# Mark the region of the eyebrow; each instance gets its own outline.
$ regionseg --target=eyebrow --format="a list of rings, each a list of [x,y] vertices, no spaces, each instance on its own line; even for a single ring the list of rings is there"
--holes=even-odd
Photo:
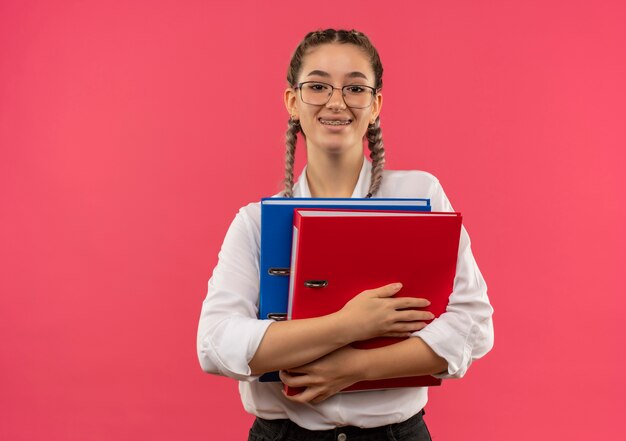
[[[361,72],[357,71],[353,71],[345,75],[346,77],[351,78],[357,78],[368,79],[366,75]],[[316,75],[316,76],[329,77],[330,77],[330,74],[324,71],[318,70],[313,70],[306,76],[308,77]]]

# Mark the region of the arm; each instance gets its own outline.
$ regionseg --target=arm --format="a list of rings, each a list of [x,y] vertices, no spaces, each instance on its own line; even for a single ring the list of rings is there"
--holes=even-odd
[[[355,355],[361,359],[363,364],[368,369],[362,369],[361,377],[365,380],[372,380],[423,375],[432,375],[447,370],[448,365],[445,359],[437,355],[424,341],[419,338],[409,338],[397,344],[371,350],[361,350]],[[390,358],[395,363],[389,363]]]
[[[454,288],[446,312],[420,331],[413,333],[414,337],[392,345],[374,349],[360,350],[347,346],[310,363],[292,369],[288,372],[281,372],[281,380],[290,386],[307,388],[302,393],[287,398],[293,401],[318,403],[359,381],[420,375],[433,375],[440,378],[463,377],[472,362],[487,353],[493,345],[492,309],[486,296],[486,286],[470,254],[467,233],[463,230]]]
[[[281,379],[293,387],[307,387],[306,391],[289,399],[301,402],[320,402],[356,382],[366,380],[428,374],[441,378],[458,378],[464,376],[473,361],[485,355],[493,346],[492,308],[487,297],[487,287],[472,255],[469,236],[462,226],[454,285],[446,312],[420,331],[413,333],[415,337],[394,345],[365,351],[360,351],[349,347],[341,349],[309,364],[292,369],[293,373],[306,374],[295,376],[288,372],[281,373]],[[453,211],[449,202],[437,180],[432,200],[434,211]]]
[[[381,335],[403,336],[424,327],[423,321],[431,318],[423,311],[399,311],[398,309],[422,307],[427,305],[422,299],[390,298],[398,290],[389,286],[362,292],[337,313],[319,318],[286,322],[274,322],[270,320],[258,320],[256,316],[259,286],[258,261],[258,225],[254,225],[254,218],[242,210],[235,218],[226,235],[219,257],[218,263],[209,282],[208,293],[203,305],[199,324],[197,346],[200,363],[204,371],[247,381],[253,380],[261,373],[279,369],[287,369],[304,364],[323,356],[353,341]]]
[[[413,334],[419,337],[438,355],[445,359],[449,365],[446,372],[434,375],[442,379],[463,377],[473,362],[487,354],[493,346],[494,340],[494,335],[492,318],[493,312],[487,293],[487,286],[472,253],[470,237],[463,225],[461,230],[456,272],[454,282],[453,291],[450,296],[446,312],[436,319],[425,328]],[[454,211],[442,187],[437,180],[435,190],[432,198],[433,208],[442,211]]]
[[[250,205],[241,209],[232,222],[225,236],[218,258],[218,262],[208,283],[208,292],[202,305],[197,336],[197,349],[200,365],[205,372],[229,377],[244,381],[250,381],[254,379],[247,364],[272,321],[256,319],[259,284],[258,273],[258,234],[254,233],[260,229],[254,219],[260,218],[260,208]]]
[[[353,342],[380,336],[409,336],[412,330],[422,329],[425,325],[421,320],[427,320],[433,317],[428,311],[403,310],[407,308],[424,307],[428,305],[427,301],[410,297],[392,298],[401,288],[401,284],[391,284],[376,289],[364,291],[355,297],[336,313],[321,317],[308,319],[277,322],[270,326],[250,363],[251,371],[261,373],[281,369],[288,369],[308,363]]]
[[[283,382],[294,387],[307,387],[303,392],[294,396],[286,396],[293,401],[304,403],[309,402],[318,403],[359,381],[435,374],[447,370],[447,361],[439,356],[419,338],[409,338],[401,342],[395,344],[374,349],[360,350],[348,346],[340,349],[316,361],[289,371],[281,371],[280,375]],[[388,362],[393,359],[393,363]]]

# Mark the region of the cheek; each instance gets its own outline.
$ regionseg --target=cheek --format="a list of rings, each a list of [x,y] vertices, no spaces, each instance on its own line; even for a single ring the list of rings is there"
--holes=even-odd
[[[364,116],[363,118],[359,120],[358,125],[356,128],[356,130],[360,135],[365,136],[368,128],[369,122],[369,121],[368,117]]]
[[[314,122],[308,119],[305,119],[301,118],[300,121],[300,133],[305,139],[307,134],[312,132],[312,130]]]

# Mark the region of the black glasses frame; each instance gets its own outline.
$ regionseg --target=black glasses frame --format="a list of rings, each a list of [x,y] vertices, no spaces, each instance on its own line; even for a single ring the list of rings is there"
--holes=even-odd
[[[327,104],[330,100],[333,94],[333,90],[341,90],[343,100],[347,107],[352,108],[360,109],[370,107],[372,104],[375,96],[379,89],[369,86],[358,84],[351,84],[343,86],[339,88],[327,83],[319,81],[304,81],[306,82],[301,82],[293,86],[294,90],[300,90],[300,97],[303,102],[310,105],[317,105],[322,106]],[[306,102],[302,97],[302,86],[307,84],[321,84],[330,87],[331,89],[326,102],[322,104],[314,104]],[[371,90],[371,98],[370,103],[366,106],[349,106],[345,99],[346,94],[345,89],[350,87],[354,87],[356,86]]]

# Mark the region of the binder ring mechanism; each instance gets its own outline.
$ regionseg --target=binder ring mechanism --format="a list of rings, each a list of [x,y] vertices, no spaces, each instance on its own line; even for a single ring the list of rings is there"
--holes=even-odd
[[[326,280],[308,280],[304,282],[304,286],[308,288],[318,289],[321,288],[328,286],[328,281]]]
[[[270,268],[269,267],[268,272],[270,275],[281,276],[289,276],[290,274],[290,268]]]
[[[287,318],[287,314],[285,313],[268,313],[267,316],[267,318],[272,320],[279,321],[285,321]]]

